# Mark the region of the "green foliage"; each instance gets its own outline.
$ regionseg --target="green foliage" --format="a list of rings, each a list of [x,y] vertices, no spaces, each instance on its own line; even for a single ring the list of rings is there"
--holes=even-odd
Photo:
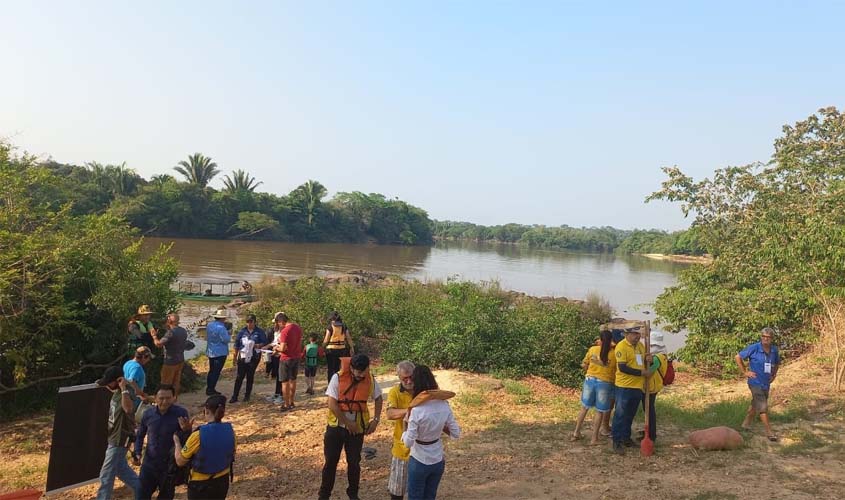
[[[231,193],[235,193],[242,191],[252,192],[263,183],[256,180],[256,179],[246,172],[242,170],[235,170],[232,174],[232,176],[226,175],[223,182],[226,190]]]
[[[177,276],[177,263],[166,256],[167,249],[163,247],[149,256],[143,256],[133,230],[112,212],[99,215],[75,215],[69,199],[67,181],[29,156],[16,156],[9,145],[0,143],[0,383],[7,388],[25,385],[47,377],[75,374],[81,365],[109,363],[127,349],[126,323],[140,303],[146,303],[161,311],[172,310],[177,304],[169,285]],[[43,402],[43,387],[35,386],[30,390],[0,394],[4,412],[20,408],[22,402]],[[84,373],[77,378],[91,380],[92,373]]]
[[[341,313],[360,349],[380,352],[385,362],[392,363],[404,359],[435,366],[481,372],[497,372],[515,378],[531,374],[541,375],[561,384],[578,387],[583,378],[580,363],[586,349],[596,339],[598,325],[610,316],[594,317],[575,303],[546,303],[534,299],[518,298],[502,291],[495,285],[482,285],[466,282],[425,284],[394,279],[374,285],[345,284],[331,285],[315,277],[282,283],[265,283],[258,286],[262,301],[251,307],[261,321],[269,321],[275,311],[283,310],[308,333],[317,333],[322,337],[330,313],[336,310]]]
[[[668,176],[661,189],[648,198],[680,202],[685,215],[694,214],[695,237],[716,258],[710,266],[696,266],[681,272],[678,285],[667,289],[656,301],[656,310],[661,320],[674,329],[687,328],[689,332],[686,346],[680,353],[682,359],[708,370],[732,372],[732,357],[746,344],[757,339],[761,327],[775,326],[781,334],[775,339],[783,351],[800,351],[817,335],[811,322],[822,297],[841,296],[845,286],[845,158],[845,118],[834,108],[827,108],[792,126],[784,126],[784,136],[775,141],[775,150],[770,162],[718,169],[713,178],[695,182],[676,167],[663,169]]]
[[[239,212],[238,219],[234,226],[241,231],[244,231],[242,237],[246,238],[253,237],[259,234],[263,233],[272,235],[278,229],[279,225],[277,221],[268,215],[256,212]]]
[[[210,158],[205,156],[200,153],[196,153],[189,156],[187,161],[183,160],[178,163],[174,170],[182,175],[188,182],[204,189],[208,184],[219,172],[217,164]]]

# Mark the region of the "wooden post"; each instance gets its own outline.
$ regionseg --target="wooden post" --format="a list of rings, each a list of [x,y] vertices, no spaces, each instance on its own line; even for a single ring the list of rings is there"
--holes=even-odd
[[[654,444],[650,437],[650,396],[649,392],[651,375],[647,375],[644,380],[645,435],[641,443],[641,456],[651,456],[654,451]],[[650,321],[647,320],[645,327],[645,337],[646,357],[650,354]],[[649,369],[649,364],[647,358],[644,362],[644,368]]]

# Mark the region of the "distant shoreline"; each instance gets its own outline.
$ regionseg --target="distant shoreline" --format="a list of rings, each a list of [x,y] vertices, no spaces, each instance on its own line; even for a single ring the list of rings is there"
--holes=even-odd
[[[713,260],[712,256],[706,255],[701,256],[679,255],[670,255],[655,253],[650,253],[646,254],[636,254],[650,259],[684,263],[707,264],[711,264]]]

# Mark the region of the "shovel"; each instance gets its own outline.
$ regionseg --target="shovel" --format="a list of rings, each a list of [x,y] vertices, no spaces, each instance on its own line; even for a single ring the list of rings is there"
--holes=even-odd
[[[654,444],[650,437],[650,417],[650,395],[649,391],[650,385],[650,375],[645,376],[644,389],[645,429],[645,434],[640,447],[642,456],[651,456],[654,452]],[[646,355],[650,354],[650,321],[646,321],[645,338]],[[648,366],[643,367],[648,369]]]

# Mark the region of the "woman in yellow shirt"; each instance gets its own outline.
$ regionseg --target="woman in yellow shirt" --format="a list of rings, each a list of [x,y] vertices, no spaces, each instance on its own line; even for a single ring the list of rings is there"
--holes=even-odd
[[[581,428],[588,411],[592,408],[596,410],[593,419],[593,430],[590,445],[597,445],[603,415],[609,412],[612,407],[611,402],[613,398],[614,380],[616,368],[616,363],[612,345],[612,331],[603,329],[600,333],[600,343],[589,348],[582,362],[582,366],[586,370],[586,374],[581,397],[582,409],[578,416],[571,440],[575,441],[581,438]]]

